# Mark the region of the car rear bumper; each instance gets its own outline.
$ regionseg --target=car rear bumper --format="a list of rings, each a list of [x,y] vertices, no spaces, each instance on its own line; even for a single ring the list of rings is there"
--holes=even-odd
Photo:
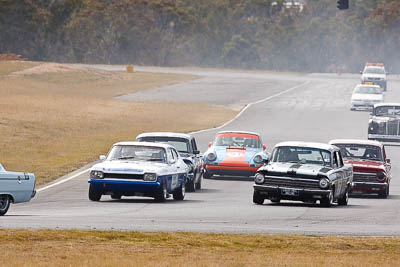
[[[160,189],[160,183],[156,181],[155,182],[135,181],[107,180],[109,179],[89,179],[88,182],[98,190],[103,192],[103,194],[108,194],[106,192],[119,194],[124,195],[134,195],[134,193],[153,193]]]
[[[354,194],[364,194],[377,193],[384,192],[387,188],[388,187],[388,183],[381,183],[361,182],[353,182],[353,185],[349,193]]]
[[[400,135],[388,135],[372,134],[368,134],[368,139],[375,140],[391,142],[400,142]]]
[[[330,194],[330,190],[316,189],[306,189],[294,188],[274,186],[267,185],[263,185],[253,184],[253,188],[266,198],[275,198],[287,200],[297,200],[301,201],[314,200],[320,200],[326,197]],[[297,194],[295,195],[286,195],[282,192],[287,189],[296,190]]]

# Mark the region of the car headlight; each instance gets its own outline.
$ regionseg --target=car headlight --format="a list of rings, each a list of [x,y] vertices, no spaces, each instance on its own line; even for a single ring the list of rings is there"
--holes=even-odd
[[[377,180],[381,182],[385,180],[386,176],[387,175],[383,172],[378,172],[376,178]]]
[[[212,152],[210,152],[207,156],[207,160],[210,161],[214,161],[216,158],[216,154]]]
[[[144,181],[156,181],[157,177],[158,176],[154,173],[145,173],[144,176]]]
[[[255,176],[255,183],[258,184],[263,184],[265,180],[265,178],[263,174],[261,173],[257,173]]]
[[[95,179],[103,179],[104,177],[104,173],[101,171],[97,171],[93,170],[95,171],[91,171],[90,176],[90,178]]]
[[[327,189],[329,187],[330,183],[330,181],[326,178],[322,178],[321,180],[320,178],[319,184],[320,188],[325,189]]]
[[[255,163],[262,163],[263,161],[263,159],[261,155],[256,155],[253,160]]]

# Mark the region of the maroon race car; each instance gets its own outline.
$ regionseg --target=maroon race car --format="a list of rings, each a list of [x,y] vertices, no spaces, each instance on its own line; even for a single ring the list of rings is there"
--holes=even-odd
[[[383,144],[377,141],[365,140],[354,140],[341,139],[337,140],[333,140],[329,143],[340,148],[345,164],[351,164],[353,167],[353,186],[350,193],[357,194],[378,194],[379,197],[384,198],[388,198],[391,178],[391,167],[390,160],[386,156],[385,148]]]

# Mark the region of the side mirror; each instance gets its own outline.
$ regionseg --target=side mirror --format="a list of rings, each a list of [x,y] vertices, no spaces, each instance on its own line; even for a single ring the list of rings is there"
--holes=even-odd
[[[208,145],[208,147],[211,147],[212,146],[212,142],[209,142]]]
[[[263,161],[264,164],[268,164],[270,161],[270,159],[268,158],[264,158]]]
[[[363,74],[363,71],[360,71],[360,74]]]
[[[263,150],[266,150],[266,146],[267,145],[263,144]]]
[[[104,161],[106,158],[106,156],[104,155],[100,155],[99,158],[100,160]]]
[[[388,163],[391,163],[391,160],[390,159],[386,159],[387,164]]]
[[[198,150],[194,150],[193,153],[194,154],[196,155],[200,154],[200,151]]]

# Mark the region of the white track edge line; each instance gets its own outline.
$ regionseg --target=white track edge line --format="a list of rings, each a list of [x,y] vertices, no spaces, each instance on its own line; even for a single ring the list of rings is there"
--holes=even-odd
[[[204,132],[214,130],[222,128],[228,125],[236,120],[249,108],[254,105],[265,102],[279,96],[294,90],[305,85],[310,83],[310,80],[299,85],[297,85],[288,89],[273,95],[257,101],[246,104],[245,106],[235,117],[221,125],[213,128],[210,128],[192,132],[188,133],[191,134],[201,133]]]
[[[38,189],[37,192],[39,192],[53,187],[64,183],[73,179],[85,173],[91,169],[89,168],[86,169],[80,172],[73,175],[72,176],[59,181],[43,187]]]
[[[192,134],[199,133],[214,130],[222,128],[228,125],[240,117],[247,109],[256,104],[258,104],[269,100],[289,92],[294,90],[307,84],[311,82],[309,81],[308,81],[296,86],[295,86],[283,91],[273,95],[257,101],[246,104],[244,108],[233,118],[227,122],[217,127],[205,129],[193,132],[188,133]],[[45,186],[37,190],[37,192],[40,192],[45,190],[51,188],[69,181],[81,175],[90,170],[90,168],[88,168],[72,176],[54,183],[47,186]]]

